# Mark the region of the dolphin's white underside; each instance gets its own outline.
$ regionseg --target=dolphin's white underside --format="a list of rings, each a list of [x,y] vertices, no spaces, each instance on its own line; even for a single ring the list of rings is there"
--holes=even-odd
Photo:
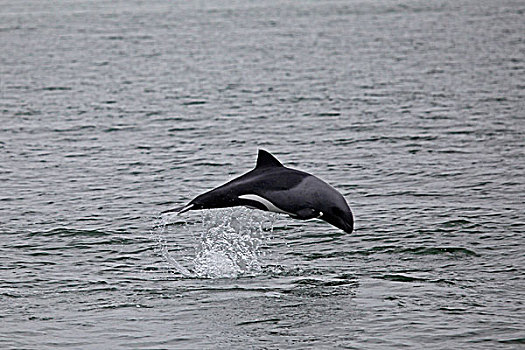
[[[264,198],[254,194],[246,194],[238,197],[239,199],[243,199],[255,201],[260,203],[266,207],[268,211],[279,213],[281,213],[291,215],[291,213],[289,213],[279,208],[272,203],[268,200]]]

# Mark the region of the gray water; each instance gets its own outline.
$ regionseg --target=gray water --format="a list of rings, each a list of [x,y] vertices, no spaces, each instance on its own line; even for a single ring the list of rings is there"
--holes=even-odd
[[[525,155],[525,4],[521,1],[242,1],[21,1],[0,1],[0,348],[7,349],[304,349],[401,349],[518,349],[525,343],[524,231]],[[158,214],[253,168],[258,147],[272,152],[286,165],[313,173],[343,192],[354,212],[357,228],[350,236],[321,221],[297,222],[285,216],[240,208],[162,216]]]

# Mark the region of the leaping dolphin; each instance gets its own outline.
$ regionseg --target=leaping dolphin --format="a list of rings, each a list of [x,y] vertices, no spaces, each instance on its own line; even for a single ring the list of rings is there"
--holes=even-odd
[[[295,219],[304,220],[319,218],[348,233],[353,231],[354,221],[352,212],[343,196],[334,188],[318,178],[308,173],[283,166],[274,156],[265,150],[259,149],[255,168],[248,172],[224,184],[196,197],[185,206],[167,210],[161,213],[176,212],[180,214],[190,210],[195,210],[242,206],[286,214]]]

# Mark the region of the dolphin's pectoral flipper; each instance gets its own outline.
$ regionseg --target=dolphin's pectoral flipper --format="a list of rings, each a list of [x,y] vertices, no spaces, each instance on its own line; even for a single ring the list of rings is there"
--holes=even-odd
[[[292,214],[290,214],[290,217],[301,220],[307,220],[311,219],[320,218],[323,214],[323,213],[312,208],[305,208],[299,210]]]

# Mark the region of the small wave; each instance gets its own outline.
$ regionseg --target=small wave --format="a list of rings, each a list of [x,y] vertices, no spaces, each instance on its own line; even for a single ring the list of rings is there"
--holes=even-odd
[[[409,276],[400,274],[387,274],[380,276],[377,278],[398,282],[425,282],[428,280],[427,279],[416,277]]]
[[[445,227],[461,227],[473,225],[476,224],[466,219],[450,219],[452,220],[448,220],[444,221],[441,223],[440,224]]]
[[[310,275],[308,277],[302,276],[292,281],[290,287],[281,291],[281,293],[288,294],[293,294],[302,296],[319,297],[325,297],[343,295],[355,295],[355,292],[359,285],[356,276],[346,274],[344,275],[334,275],[324,270],[323,275],[319,275],[314,277]]]
[[[499,340],[498,342],[500,343],[509,344],[525,344],[525,338],[516,338],[514,339]]]
[[[438,279],[413,276],[405,274],[399,273],[391,273],[389,274],[385,274],[377,276],[375,278],[389,281],[398,282],[426,283],[446,285],[455,285],[456,283],[455,281],[447,279],[439,278]]]
[[[182,105],[189,106],[196,105],[200,105],[208,103],[204,100],[188,100],[190,101],[183,102]]]
[[[71,87],[61,86],[47,86],[42,88],[41,89],[41,90],[46,91],[68,91],[73,89]]]
[[[259,319],[241,322],[234,324],[237,326],[242,326],[255,324],[266,323],[277,323],[281,321],[281,319],[279,318],[270,318],[266,319]]]
[[[406,253],[410,253],[418,255],[428,255],[447,254],[458,255],[475,256],[479,255],[475,252],[466,248],[458,247],[418,247],[416,248],[411,248],[403,249],[402,252]]]
[[[29,233],[29,236],[59,236],[64,237],[79,236],[96,237],[109,236],[113,234],[112,232],[97,230],[85,230],[73,229],[65,227],[60,227],[62,228],[57,228],[46,231],[37,231]]]

